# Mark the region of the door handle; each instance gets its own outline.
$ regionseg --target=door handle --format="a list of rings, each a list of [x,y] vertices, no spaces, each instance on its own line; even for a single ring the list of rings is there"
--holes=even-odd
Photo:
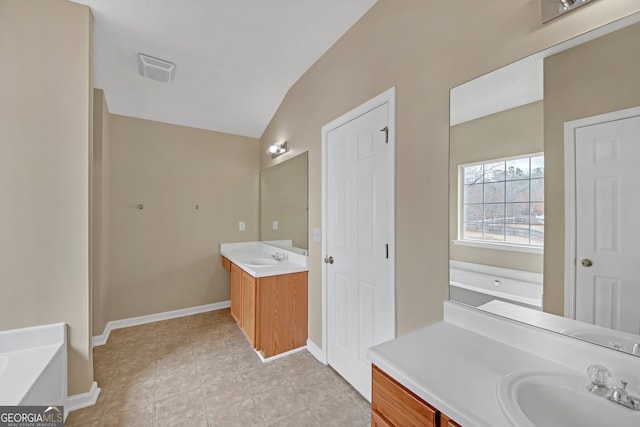
[[[594,264],[593,263],[590,259],[586,259],[586,258],[581,261],[581,265],[584,267],[590,267]]]
[[[331,256],[327,256],[324,258],[324,262],[328,264],[333,264],[334,262],[334,258]]]

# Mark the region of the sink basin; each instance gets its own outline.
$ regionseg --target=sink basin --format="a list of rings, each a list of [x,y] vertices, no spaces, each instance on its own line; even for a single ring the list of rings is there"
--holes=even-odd
[[[606,425],[635,426],[640,426],[640,412],[631,410],[587,391],[586,387],[589,381],[585,372],[584,376],[563,373],[547,372],[516,372],[503,377],[499,382],[497,388],[498,401],[505,415],[514,426],[563,426],[602,427],[604,419]]]
[[[274,259],[270,258],[254,258],[248,260],[243,263],[247,265],[247,266],[256,267],[272,266],[278,264],[279,262]]]
[[[637,336],[609,329],[588,329],[566,330],[562,331],[562,332],[574,337],[586,340],[590,342],[605,346],[628,353],[640,355],[640,340],[638,340]]]

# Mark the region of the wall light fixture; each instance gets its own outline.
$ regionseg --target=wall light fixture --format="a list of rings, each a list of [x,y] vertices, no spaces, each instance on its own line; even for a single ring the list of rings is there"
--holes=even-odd
[[[274,158],[287,152],[288,150],[287,143],[286,141],[284,142],[270,145],[266,150],[266,154],[271,154],[271,157]]]

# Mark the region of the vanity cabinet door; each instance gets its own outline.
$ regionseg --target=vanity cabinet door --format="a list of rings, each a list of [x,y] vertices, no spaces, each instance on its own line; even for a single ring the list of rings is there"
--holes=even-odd
[[[231,278],[230,285],[231,301],[231,305],[230,314],[237,324],[241,325],[242,321],[242,270],[236,264],[230,263]]]
[[[375,366],[372,367],[372,426],[374,421],[374,417],[382,417],[385,422],[389,425],[400,427],[420,426],[423,427],[436,427],[437,413],[436,409],[432,407],[405,388]]]
[[[227,258],[223,256],[221,256],[221,263],[223,267],[224,268],[228,271],[231,271],[231,261]]]
[[[307,306],[308,302],[308,272],[302,272],[258,278],[257,293],[256,347],[265,358],[286,352],[306,345],[308,316]]]
[[[255,331],[256,309],[256,279],[242,270],[242,278],[241,282],[242,294],[242,311],[241,315],[242,319],[241,326],[242,330],[252,346],[255,346]]]

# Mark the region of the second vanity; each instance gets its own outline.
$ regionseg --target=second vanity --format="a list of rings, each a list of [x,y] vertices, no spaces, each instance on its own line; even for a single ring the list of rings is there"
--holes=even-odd
[[[499,317],[450,302],[445,302],[444,321],[371,348],[367,355],[373,366],[372,409],[372,426],[424,425],[429,426],[477,426],[496,427],[505,426],[604,425],[640,426],[640,411],[631,410],[587,390],[591,382],[586,369],[592,365],[604,365],[611,371],[612,387],[623,388],[619,380],[628,381],[627,393],[634,396],[640,396],[640,358]]]
[[[230,272],[231,302],[231,314],[249,342],[263,360],[282,355],[305,347],[307,338],[308,306],[308,269],[306,265],[306,256],[270,246],[259,242],[221,244],[222,265]]]

